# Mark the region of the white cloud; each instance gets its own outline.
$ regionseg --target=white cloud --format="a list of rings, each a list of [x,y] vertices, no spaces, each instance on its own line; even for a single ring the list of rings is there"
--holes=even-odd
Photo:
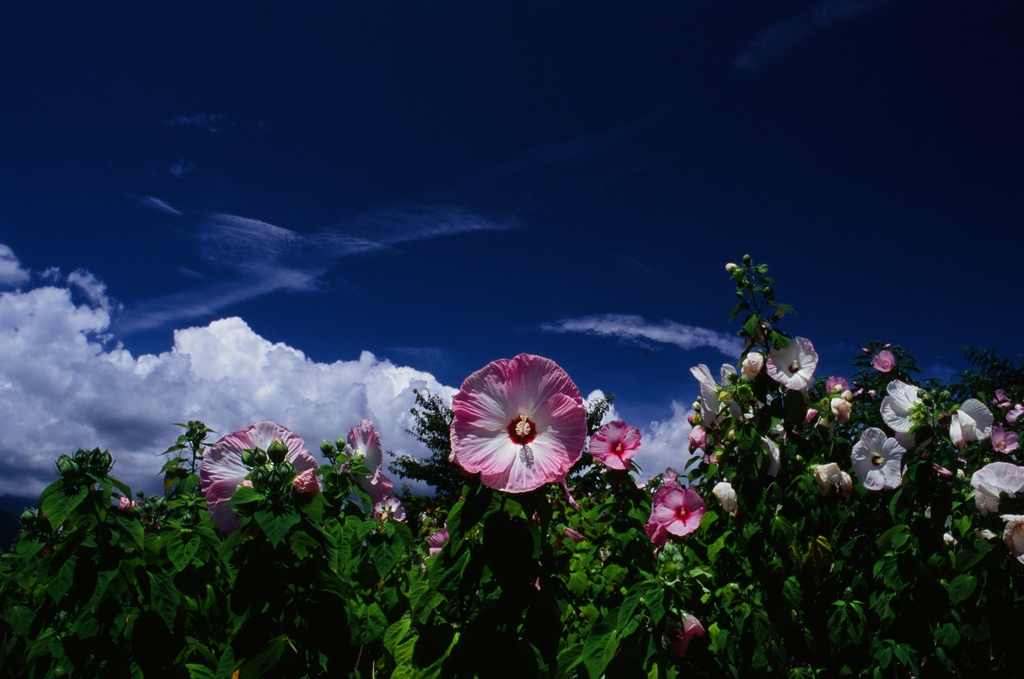
[[[651,422],[645,427],[641,427],[642,437],[641,447],[636,457],[638,463],[650,477],[664,471],[668,467],[672,467],[681,473],[692,455],[689,452],[689,434],[692,428],[686,417],[692,412],[689,406],[673,401],[671,405],[673,414],[665,420]]]
[[[181,116],[166,120],[166,124],[172,127],[193,127],[214,134],[218,134],[224,131],[226,127],[233,126],[233,122],[228,120],[224,115],[216,113],[200,113],[186,116]]]
[[[141,196],[129,195],[130,198],[142,206],[154,209],[176,216],[183,216],[184,213],[174,208],[164,201],[158,198],[151,196]]]
[[[791,17],[774,23],[763,30],[741,50],[740,54],[734,59],[733,64],[736,69],[749,74],[756,73],[768,62],[785,50],[813,38],[818,29],[827,28],[846,19],[859,15],[886,4],[889,0],[823,0],[819,4]]]
[[[552,323],[546,323],[541,326],[543,330],[551,332],[578,332],[600,336],[615,337],[621,340],[641,344],[643,340],[672,344],[687,350],[703,347],[711,347],[731,357],[736,357],[742,352],[743,346],[738,338],[703,328],[681,324],[672,321],[664,320],[659,323],[649,323],[642,317],[637,315],[607,314],[571,319],[565,319]]]
[[[52,480],[55,457],[82,447],[108,447],[117,460],[115,474],[136,488],[158,489],[159,455],[180,433],[171,423],[200,418],[221,434],[243,428],[257,419],[272,419],[296,431],[315,453],[321,440],[341,437],[362,417],[376,421],[386,448],[416,455],[422,454],[422,446],[403,431],[412,424],[409,410],[414,404],[413,388],[425,388],[449,400],[455,390],[439,383],[432,375],[376,358],[366,351],[356,360],[316,363],[291,346],[271,342],[255,334],[240,318],[229,318],[175,332],[172,349],[159,355],[133,356],[121,346],[104,346],[100,336],[110,328],[109,303],[75,305],[69,288],[43,287],[28,291],[0,293],[0,413],[5,429],[0,441],[0,494],[34,494]],[[76,285],[97,292],[96,280],[80,273]]]
[[[4,244],[0,244],[0,286],[9,287],[14,287],[29,280],[30,276],[29,271],[21,267],[20,262],[10,247]]]
[[[198,225],[198,239],[202,256],[210,266],[229,278],[199,289],[188,290],[134,304],[119,318],[115,330],[126,334],[209,317],[232,305],[275,292],[308,292],[323,288],[322,276],[339,260],[346,257],[378,251],[403,243],[476,231],[509,229],[519,225],[514,219],[492,220],[457,207],[431,205],[371,210],[335,227],[311,234],[304,234],[256,219],[227,214],[208,215]]]

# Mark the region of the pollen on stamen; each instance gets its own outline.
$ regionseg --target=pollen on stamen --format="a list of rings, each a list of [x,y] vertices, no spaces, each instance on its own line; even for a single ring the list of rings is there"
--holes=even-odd
[[[529,436],[531,432],[531,428],[526,415],[520,415],[520,421],[516,425],[515,430],[517,435],[523,437]]]
[[[800,369],[800,365],[798,360],[794,359],[788,368],[791,373],[797,373]]]

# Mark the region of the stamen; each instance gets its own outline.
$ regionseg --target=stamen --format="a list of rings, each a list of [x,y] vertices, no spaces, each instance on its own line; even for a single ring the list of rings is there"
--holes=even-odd
[[[516,435],[523,437],[529,436],[531,432],[531,428],[526,415],[520,415],[520,422],[517,423],[515,429]]]
[[[528,467],[532,467],[534,463],[534,455],[532,449],[529,445],[523,445],[520,450],[520,461]]]

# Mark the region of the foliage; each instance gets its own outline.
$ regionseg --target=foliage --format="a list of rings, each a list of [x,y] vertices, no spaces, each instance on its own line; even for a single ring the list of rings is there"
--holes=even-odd
[[[105,450],[80,450],[57,460],[57,478],[21,518],[23,530],[12,552],[0,557],[0,677],[92,676],[115,677],[560,677],[576,679],[697,676],[874,677],[1016,676],[1018,620],[1024,612],[1024,567],[1001,538],[1008,515],[1024,514],[1024,499],[1000,495],[998,512],[981,513],[970,476],[994,460],[1016,463],[1018,450],[996,451],[991,440],[953,436],[971,397],[985,403],[1004,434],[1017,433],[1024,388],[1021,368],[986,352],[967,352],[976,369],[953,382],[921,384],[908,432],[895,432],[880,408],[893,381],[912,383],[917,367],[906,349],[873,342],[852,362],[858,370],[848,385],[818,376],[802,390],[786,388],[761,367],[795,342],[779,325],[785,312],[765,267],[746,259],[728,269],[736,287],[745,353],[720,384],[705,385],[691,418],[701,451],[679,451],[678,475],[708,503],[698,529],[657,546],[649,535],[657,489],[672,473],[638,486],[636,467],[611,471],[585,453],[565,481],[519,495],[492,490],[448,461],[452,409],[436,395],[418,394],[411,433],[431,452],[424,460],[400,456],[392,465],[404,477],[434,486],[433,497],[403,492],[408,521],[399,506],[374,505],[357,480],[373,473],[343,440],[323,443],[315,490],[273,445],[242,454],[248,480],[230,500],[242,527],[231,534],[220,532],[207,509],[197,475],[211,431],[192,421],[168,452],[164,495],[132,498],[130,489],[111,475],[114,460]],[[899,484],[873,491],[852,478],[851,453],[871,428],[905,443]],[[602,401],[587,413],[590,434],[599,429],[609,404]],[[874,357],[890,353],[893,365],[883,373]]]

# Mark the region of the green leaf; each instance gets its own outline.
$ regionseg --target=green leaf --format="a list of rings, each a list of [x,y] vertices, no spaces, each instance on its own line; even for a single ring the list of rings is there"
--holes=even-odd
[[[936,643],[946,647],[951,648],[957,644],[960,640],[960,635],[955,626],[951,623],[947,623],[938,627],[934,633]]]
[[[4,618],[11,626],[16,634],[23,637],[27,636],[29,632],[30,626],[36,615],[32,609],[25,606],[20,606],[16,605],[8,607],[4,614]]]
[[[266,535],[269,542],[276,548],[287,534],[291,528],[301,521],[301,515],[293,510],[277,514],[269,510],[262,510],[255,513],[255,519]]]
[[[150,581],[151,606],[163,619],[169,630],[173,632],[176,618],[180,595],[170,575],[162,571],[148,572]]]
[[[879,549],[885,549],[893,542],[896,537],[908,529],[907,525],[898,525],[887,530],[875,541]],[[906,538],[899,544],[902,545]]]
[[[387,620],[379,606],[376,603],[372,603],[367,606],[361,606],[358,613],[359,619],[359,627],[356,642],[360,644],[367,644],[371,643],[381,636],[388,628]]]
[[[385,649],[393,655],[394,655],[397,644],[403,639],[408,632],[412,622],[410,618],[403,618],[390,625],[385,633],[383,641]]]
[[[270,669],[276,665],[282,654],[288,641],[287,636],[282,636],[275,639],[261,652],[243,664],[239,672],[239,676],[249,679],[257,679],[262,676]]]
[[[46,516],[51,526],[55,529],[63,524],[72,511],[80,505],[88,495],[89,491],[88,487],[82,487],[77,492],[69,494],[66,488],[62,487],[42,498],[40,509]]]
[[[74,571],[78,556],[73,555],[60,566],[56,574],[51,573],[51,578],[50,582],[47,586],[47,591],[54,602],[58,602],[61,598],[70,588],[73,582]]]
[[[40,550],[47,544],[43,541],[28,539],[24,537],[17,542],[14,550],[23,561],[28,562],[38,554]]]
[[[783,585],[783,594],[787,601],[795,608],[800,605],[802,598],[802,590],[799,581],[793,576],[787,578]]]
[[[189,679],[215,679],[215,675],[213,671],[203,665],[192,663],[186,664],[186,666],[189,672]]]
[[[977,584],[977,580],[974,576],[967,574],[962,574],[953,579],[948,586],[949,599],[951,605],[955,605],[969,598],[973,592]]]
[[[370,559],[382,580],[390,573],[402,555],[401,545],[388,540],[370,547]]]
[[[605,669],[614,655],[618,646],[615,625],[606,620],[602,620],[593,627],[584,643],[583,654],[583,662],[587,669],[590,677],[601,677]]]

